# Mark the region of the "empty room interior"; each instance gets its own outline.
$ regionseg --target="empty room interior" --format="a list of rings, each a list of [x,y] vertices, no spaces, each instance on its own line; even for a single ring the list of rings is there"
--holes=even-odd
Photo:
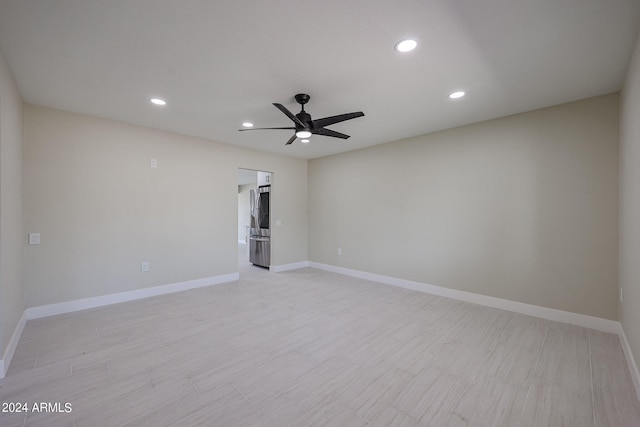
[[[0,426],[640,426],[640,0],[542,0],[327,1],[193,1],[1,0],[0,13]]]

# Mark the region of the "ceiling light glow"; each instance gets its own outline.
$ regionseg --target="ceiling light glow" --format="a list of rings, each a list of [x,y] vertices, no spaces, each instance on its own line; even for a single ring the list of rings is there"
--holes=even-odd
[[[306,144],[307,143],[311,142],[310,141],[309,139],[302,139],[301,142]]]
[[[404,53],[409,52],[415,49],[417,45],[416,41],[412,39],[404,39],[406,40],[402,40],[395,45],[395,49],[397,52]]]
[[[152,98],[151,97],[150,102],[156,105],[162,106],[166,105],[166,101],[162,99],[158,98]]]
[[[465,92],[463,91],[458,91],[451,93],[449,96],[450,99],[456,99],[461,98],[465,96]]]
[[[246,122],[242,123],[242,126],[246,128],[252,128],[254,126],[253,123],[249,122]]]
[[[305,130],[301,130],[296,132],[296,136],[299,138],[304,139],[308,138],[312,135],[310,131]]]

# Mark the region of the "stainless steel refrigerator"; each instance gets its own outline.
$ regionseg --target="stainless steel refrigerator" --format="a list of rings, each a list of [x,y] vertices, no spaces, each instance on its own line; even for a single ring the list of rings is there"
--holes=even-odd
[[[252,264],[264,267],[270,267],[270,229],[269,212],[270,186],[262,186],[250,191],[250,200],[251,222],[249,241],[249,259]]]

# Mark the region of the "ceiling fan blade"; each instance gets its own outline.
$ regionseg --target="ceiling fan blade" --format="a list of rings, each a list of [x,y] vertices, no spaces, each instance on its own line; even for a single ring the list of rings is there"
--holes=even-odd
[[[271,127],[267,128],[253,128],[239,129],[239,131],[243,131],[260,130],[273,130],[271,129],[280,130],[294,130],[297,128],[293,127]]]
[[[345,134],[328,129],[322,128],[318,129],[316,129],[311,132],[314,134],[344,139],[348,139],[350,136]]]
[[[288,140],[288,142],[284,145],[289,145],[293,143],[296,139],[297,138],[295,134]]]
[[[282,105],[278,103],[273,103],[274,107],[275,106],[294,122],[304,128],[306,125],[301,121],[292,113],[285,107]]]
[[[333,116],[323,118],[312,121],[314,128],[320,128],[344,121],[364,116],[364,112],[355,112]]]

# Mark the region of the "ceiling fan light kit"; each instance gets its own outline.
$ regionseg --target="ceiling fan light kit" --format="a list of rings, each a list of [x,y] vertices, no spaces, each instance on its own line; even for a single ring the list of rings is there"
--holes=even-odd
[[[294,122],[294,127],[288,127],[255,128],[247,129],[239,129],[239,131],[272,129],[285,130],[294,130],[294,135],[286,142],[286,146],[292,144],[296,138],[306,139],[313,135],[319,135],[333,137],[343,139],[347,139],[351,136],[325,128],[326,127],[344,121],[364,116],[363,111],[343,114],[312,120],[311,116],[304,110],[304,106],[310,99],[309,94],[297,94],[294,98],[301,106],[301,111],[295,115],[281,104],[277,103],[272,104],[281,111],[290,119]]]

